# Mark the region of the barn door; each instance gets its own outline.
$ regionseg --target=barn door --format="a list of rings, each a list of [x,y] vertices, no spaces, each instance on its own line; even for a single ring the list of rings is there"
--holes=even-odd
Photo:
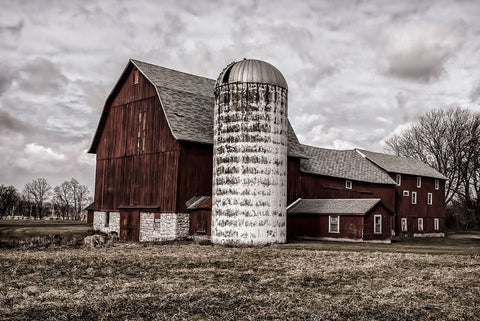
[[[139,223],[140,219],[139,210],[129,210],[125,211],[120,211],[120,239],[127,241],[139,241]]]
[[[211,235],[211,211],[209,210],[196,210],[191,212],[190,229],[190,233],[193,234],[205,234],[209,236]]]

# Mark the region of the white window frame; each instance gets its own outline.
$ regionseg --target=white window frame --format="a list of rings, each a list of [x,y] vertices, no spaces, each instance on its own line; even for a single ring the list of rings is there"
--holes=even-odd
[[[439,179],[435,179],[435,190],[439,190]]]
[[[433,201],[433,197],[432,193],[427,193],[427,203],[428,205],[432,205]]]
[[[408,230],[408,223],[407,218],[401,218],[401,228],[402,232],[407,232]]]
[[[439,230],[439,218],[434,218],[434,230],[437,231]]]
[[[346,180],[346,181],[345,185],[346,189],[352,189],[352,185],[353,185],[351,180]]]
[[[417,188],[421,188],[422,181],[421,177],[417,177]]]
[[[414,191],[412,191],[411,196],[412,194],[411,203],[415,205],[416,203],[417,205],[417,193]]]
[[[423,231],[424,229],[424,225],[423,218],[418,218],[418,231]]]
[[[378,214],[375,214],[374,217],[374,234],[382,234],[382,215]],[[376,219],[379,218],[379,224],[376,223]],[[378,226],[378,230],[377,228]]]
[[[403,192],[403,196],[407,197],[408,196],[410,195],[408,190],[404,190]]]
[[[396,182],[397,186],[401,186],[401,174],[396,174]]]
[[[329,218],[329,233],[340,233],[340,216],[338,215],[330,215]],[[332,222],[331,222],[333,217],[336,217],[337,219],[337,230],[335,231],[332,230]]]

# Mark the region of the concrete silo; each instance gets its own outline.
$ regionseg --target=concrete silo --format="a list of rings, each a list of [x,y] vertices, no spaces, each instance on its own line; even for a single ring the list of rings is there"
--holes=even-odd
[[[212,243],[229,244],[255,244],[284,243],[286,238],[287,156],[287,100],[288,86],[282,74],[271,64],[258,60],[245,59],[227,66],[218,77],[215,88],[213,173],[212,234]]]

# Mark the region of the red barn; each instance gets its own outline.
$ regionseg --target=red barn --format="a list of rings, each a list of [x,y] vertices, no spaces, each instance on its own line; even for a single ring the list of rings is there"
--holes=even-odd
[[[123,240],[142,241],[167,240],[185,238],[191,235],[210,235],[213,162],[213,138],[214,80],[177,71],[135,60],[130,60],[107,99],[89,152],[96,154],[96,172],[93,227],[98,230],[117,233]],[[403,218],[408,218],[407,231],[412,233],[433,231],[443,232],[444,220],[444,177],[424,164],[431,172],[409,172],[386,166],[372,155],[366,157],[367,152],[354,150],[344,151],[329,150],[300,144],[289,122],[288,124],[287,206],[300,199],[318,199],[312,206],[325,203],[329,199],[340,199],[346,204],[352,204],[361,199],[376,199],[375,205],[382,217],[382,240],[390,239],[392,228],[399,233]],[[363,234],[361,240],[369,240],[372,212],[367,211],[360,213],[336,213],[341,217],[353,216],[345,220],[351,220]],[[400,196],[408,181],[408,177],[422,176],[422,188],[417,190],[418,206],[406,206],[404,196]],[[291,227],[289,234],[293,236],[298,235],[294,229],[303,225],[310,218],[314,222],[323,222],[324,215],[331,214],[319,209],[317,214],[303,217],[303,223],[286,224]],[[413,225],[418,218],[423,218],[423,231],[415,230]],[[386,224],[391,213],[397,214],[396,224]],[[404,185],[396,186],[396,173],[402,174]],[[392,156],[390,163],[403,162],[401,158]],[[409,192],[415,188],[408,187]]]

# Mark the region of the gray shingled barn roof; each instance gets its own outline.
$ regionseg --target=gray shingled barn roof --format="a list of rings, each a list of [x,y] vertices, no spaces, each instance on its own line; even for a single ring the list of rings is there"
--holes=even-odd
[[[308,158],[301,160],[301,170],[308,173],[343,178],[347,179],[372,183],[389,184],[395,184],[388,174],[370,162],[353,150],[335,150],[315,147],[306,145],[302,145],[303,151]]]
[[[287,214],[333,214],[360,215],[364,215],[370,211],[370,210],[381,201],[378,197],[373,199],[300,199],[287,208]]]
[[[436,178],[441,179],[447,179],[446,177],[433,168],[419,160],[413,158],[409,158],[391,155],[358,149],[356,150],[360,153],[363,154],[371,161],[388,172],[420,176]]]
[[[179,140],[190,141],[208,144],[213,144],[213,124],[214,102],[214,92],[215,80],[173,70],[159,66],[131,59],[131,61],[138,69],[156,88],[168,122],[174,137]],[[295,157],[304,157],[300,144],[289,121],[288,123],[288,155]]]

